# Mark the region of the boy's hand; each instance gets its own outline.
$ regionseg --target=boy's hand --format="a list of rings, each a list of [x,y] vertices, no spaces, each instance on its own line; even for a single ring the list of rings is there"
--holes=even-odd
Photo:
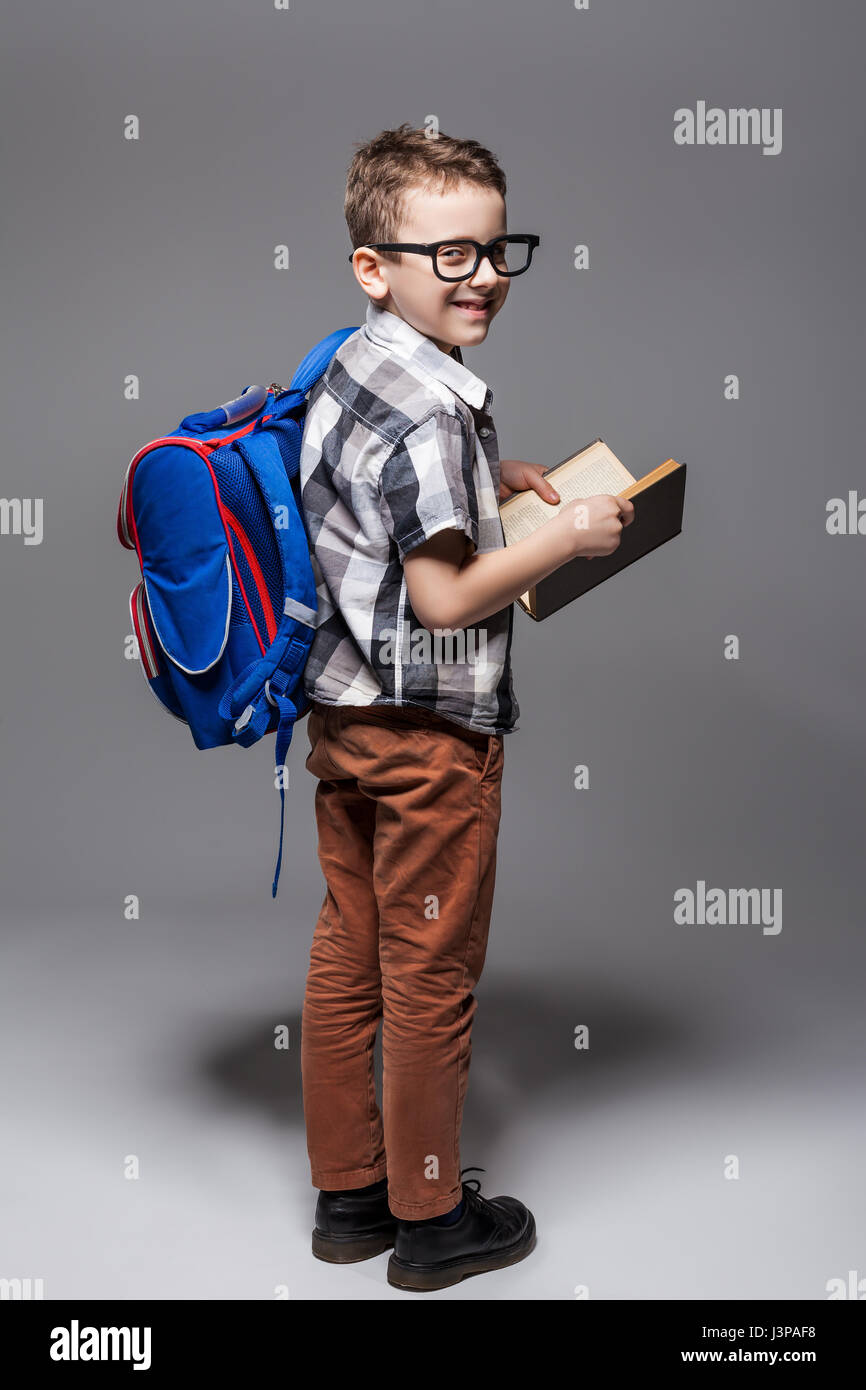
[[[563,538],[570,556],[582,556],[588,559],[613,553],[619,547],[623,527],[632,523],[634,516],[634,505],[631,500],[621,496],[599,494],[569,502],[544,525],[556,529],[557,536]]]
[[[500,478],[499,499],[500,503],[515,492],[531,489],[535,490],[543,500],[556,505],[560,500],[559,495],[551,485],[542,478],[543,466],[525,461],[508,459],[500,461]]]

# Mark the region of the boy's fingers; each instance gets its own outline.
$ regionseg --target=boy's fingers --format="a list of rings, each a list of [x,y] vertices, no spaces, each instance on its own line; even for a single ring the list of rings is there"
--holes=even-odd
[[[556,490],[542,477],[541,473],[533,472],[530,476],[530,481],[531,485],[545,501],[558,502],[560,498]]]

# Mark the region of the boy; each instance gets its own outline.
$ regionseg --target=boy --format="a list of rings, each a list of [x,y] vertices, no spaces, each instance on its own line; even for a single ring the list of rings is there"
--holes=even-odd
[[[573,557],[611,554],[634,513],[630,501],[605,495],[588,499],[583,519],[569,503],[531,536],[506,550],[498,510],[499,498],[530,486],[554,504],[559,498],[535,464],[499,460],[490,388],[463,364],[461,348],[481,344],[507,296],[511,278],[528,268],[535,236],[507,241],[504,175],[494,156],[476,141],[427,136],[405,124],[357,148],[349,168],[345,204],[355,277],[368,299],[365,325],[342,345],[310,397],[301,456],[302,499],[318,592],[318,627],[305,671],[310,749],[305,765],[316,777],[317,850],[328,888],[313,938],[302,1020],[302,1079],[311,1181],[319,1190],[313,1253],[336,1263],[367,1258],[393,1246],[387,1280],[399,1288],[434,1289],[522,1260],[536,1244],[534,1216],[515,1197],[481,1198],[478,1178],[460,1182],[459,1139],[477,1001],[472,993],[484,965],[495,877],[505,734],[519,727],[510,660],[514,598]],[[383,1105],[377,1104],[372,1055],[382,1018]]]

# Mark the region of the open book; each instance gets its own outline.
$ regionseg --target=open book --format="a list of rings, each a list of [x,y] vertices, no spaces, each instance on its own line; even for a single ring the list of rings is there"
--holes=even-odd
[[[561,497],[560,504],[545,503],[533,489],[514,493],[499,506],[506,546],[515,544],[555,515],[567,502],[604,493],[631,499],[642,496],[635,504],[633,521],[622,529],[620,545],[610,556],[576,557],[519,596],[518,602],[530,616],[539,622],[676,535],[682,530],[686,466],[670,458],[637,481],[600,437],[579,452],[543,471]]]

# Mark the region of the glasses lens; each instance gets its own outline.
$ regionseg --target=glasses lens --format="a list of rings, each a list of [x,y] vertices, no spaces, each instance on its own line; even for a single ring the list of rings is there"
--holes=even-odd
[[[437,253],[437,268],[441,276],[447,279],[460,279],[473,273],[476,253],[474,247],[466,243],[457,242],[441,246]],[[529,246],[524,242],[512,242],[504,239],[490,248],[494,267],[504,273],[514,274],[525,269],[529,260]]]
[[[471,273],[474,265],[476,254],[474,247],[469,244],[457,242],[452,244],[442,245],[437,252],[437,267],[439,274],[446,278],[458,279]]]
[[[528,264],[529,256],[529,246],[524,242],[511,242],[504,240],[495,244],[492,250],[493,263],[497,269],[508,272],[512,274],[524,270]]]

